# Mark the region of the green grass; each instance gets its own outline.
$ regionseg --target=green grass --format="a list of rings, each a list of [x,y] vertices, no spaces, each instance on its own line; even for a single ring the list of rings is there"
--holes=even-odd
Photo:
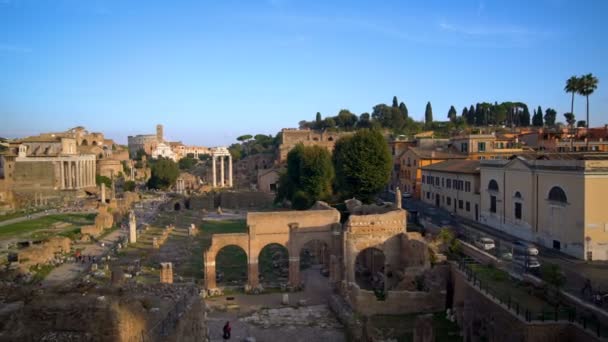
[[[45,279],[48,275],[55,267],[55,266],[47,264],[45,265],[41,265],[37,270],[33,269],[34,273],[31,283],[36,284],[40,282]]]
[[[209,235],[209,239],[211,234],[216,234],[239,233],[246,233],[247,231],[246,220],[225,220],[223,221],[204,221],[202,225],[202,231],[203,235]]]
[[[67,223],[72,227],[64,227],[73,229],[73,226],[80,226],[93,223],[95,214],[54,214],[46,216],[38,218],[19,222],[3,226],[0,226],[0,239],[4,239],[13,237],[24,236],[31,233],[36,238],[42,238],[49,237],[45,234],[40,232],[36,235],[37,231],[53,228],[52,225],[59,222],[63,222]]]
[[[39,209],[37,210],[33,210],[28,212],[22,211],[15,212],[7,214],[0,215],[0,222],[26,216],[29,214],[34,214],[43,211],[43,209]]]
[[[493,296],[497,296],[504,302],[511,298],[512,305],[518,302],[523,312],[526,308],[532,311],[552,310],[553,306],[535,294],[533,288],[516,280],[512,280],[509,274],[502,270],[496,268],[474,264],[470,265],[477,277],[481,282],[483,289],[489,289]]]

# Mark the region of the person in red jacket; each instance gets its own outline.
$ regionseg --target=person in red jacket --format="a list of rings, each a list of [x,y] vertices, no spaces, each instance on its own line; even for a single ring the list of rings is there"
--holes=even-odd
[[[231,329],[229,321],[227,321],[223,328],[223,339],[225,340],[229,340],[231,335]]]

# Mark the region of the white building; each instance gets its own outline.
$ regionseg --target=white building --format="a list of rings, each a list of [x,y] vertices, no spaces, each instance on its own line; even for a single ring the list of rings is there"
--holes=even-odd
[[[160,157],[166,158],[170,159],[174,161],[177,161],[177,157],[176,153],[172,151],[171,147],[167,145],[164,143],[159,143],[154,150],[153,150],[151,155],[153,159],[156,159]]]

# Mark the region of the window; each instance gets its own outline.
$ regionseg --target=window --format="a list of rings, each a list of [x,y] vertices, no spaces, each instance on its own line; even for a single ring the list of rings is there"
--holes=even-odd
[[[451,197],[447,197],[447,205],[450,206],[451,204]]]
[[[496,192],[500,192],[499,191],[498,183],[495,180],[491,179],[488,185],[488,190]]]
[[[447,179],[446,182],[446,186],[447,188],[451,188],[451,179]]]
[[[522,203],[520,202],[515,202],[515,218],[521,220],[522,218]]]
[[[490,196],[490,212],[492,213],[496,213],[496,196]]]
[[[424,175],[422,175],[422,183],[425,184],[426,176]]]
[[[471,192],[471,183],[472,182],[468,181],[466,182],[465,183],[465,191],[467,192]]]
[[[430,199],[430,192],[427,192],[427,199]]]
[[[444,187],[445,187],[445,180],[442,176],[441,181],[441,186]]]
[[[435,180],[435,185],[438,186],[439,186],[439,179],[440,181],[439,177],[436,177]]]
[[[464,152],[464,153],[468,152],[468,143],[461,143],[461,151],[459,152]]]
[[[458,205],[459,209],[463,209],[464,200],[463,202],[463,200],[459,200],[458,203]]]
[[[481,152],[485,152],[486,150],[486,143],[484,142],[478,142],[478,151]]]
[[[551,189],[549,193],[548,200],[554,202],[565,204],[567,204],[567,198],[565,193],[563,189],[557,186],[556,186]]]
[[[466,203],[466,211],[469,212],[470,212],[470,203],[468,200]]]

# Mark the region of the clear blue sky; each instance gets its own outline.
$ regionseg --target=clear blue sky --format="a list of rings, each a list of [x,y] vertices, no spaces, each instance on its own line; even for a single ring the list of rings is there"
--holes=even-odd
[[[0,136],[14,137],[61,130],[81,125],[125,143],[127,135],[153,133],[155,124],[164,123],[166,137],[189,144],[226,145],[242,134],[274,134],[284,127],[296,127],[299,120],[313,119],[316,112],[333,116],[343,107],[356,113],[369,112],[374,104],[391,102],[393,94],[406,103],[413,118],[422,118],[426,102],[431,101],[436,119],[444,119],[451,104],[461,113],[463,106],[482,101],[523,101],[532,107],[557,108],[561,122],[570,105],[570,97],[562,91],[567,77],[592,72],[600,79],[599,88],[591,98],[592,126],[608,122],[608,3],[602,0],[474,1],[302,1],[280,0],[256,1],[186,1],[0,0]],[[584,119],[584,98],[576,97],[576,118]]]

